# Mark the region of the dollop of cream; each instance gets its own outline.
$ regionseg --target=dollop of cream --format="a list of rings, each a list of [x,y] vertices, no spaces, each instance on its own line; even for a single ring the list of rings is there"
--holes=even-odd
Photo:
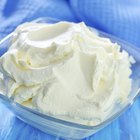
[[[121,102],[126,101],[131,89],[131,78],[130,80],[131,70],[130,68],[132,61],[126,51],[120,51],[120,47],[117,43],[113,43],[107,38],[100,37],[96,31],[92,31],[83,23],[60,22],[55,24],[35,23],[26,23],[21,25],[16,29],[9,49],[0,59],[0,70],[3,75],[6,89],[5,90],[5,95],[19,103],[26,106],[37,110],[43,113],[65,120],[88,125],[93,125],[103,121],[117,102]]]

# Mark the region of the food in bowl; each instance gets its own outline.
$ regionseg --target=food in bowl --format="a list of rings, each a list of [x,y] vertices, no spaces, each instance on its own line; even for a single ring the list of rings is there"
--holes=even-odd
[[[136,61],[125,51],[120,49],[120,46],[116,43],[111,42],[108,38],[99,37],[97,31],[92,31],[83,23],[59,22],[54,24],[40,23],[25,23],[21,25],[14,31],[14,35],[9,49],[0,59],[0,70],[3,76],[0,76],[5,80],[1,80],[4,87],[1,88],[6,96],[12,99],[16,102],[25,106],[31,108],[48,115],[64,120],[81,124],[90,125],[95,125],[104,121],[111,111],[117,102],[122,103],[126,101],[131,89],[131,80],[130,76],[132,72],[131,69],[131,65]]]

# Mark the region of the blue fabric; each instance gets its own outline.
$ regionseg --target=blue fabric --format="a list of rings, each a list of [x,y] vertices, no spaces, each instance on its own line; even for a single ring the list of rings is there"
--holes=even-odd
[[[88,25],[95,27],[106,32],[110,33],[123,39],[139,47],[140,47],[140,7],[140,0],[134,0],[136,1],[128,0],[68,0],[0,0],[0,38],[2,38],[14,30],[16,26],[26,21],[32,20],[38,17],[46,16],[60,18],[58,19],[72,21],[76,22],[83,21]],[[112,123],[102,130],[94,135],[85,140],[140,140],[140,116],[139,118],[140,110],[140,99],[138,99],[131,108],[120,117]],[[4,105],[0,103],[0,140],[51,140],[60,139],[53,136],[48,135],[28,125],[17,119]]]

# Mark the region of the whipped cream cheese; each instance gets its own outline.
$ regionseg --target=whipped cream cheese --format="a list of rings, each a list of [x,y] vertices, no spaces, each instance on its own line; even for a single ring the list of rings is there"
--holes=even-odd
[[[89,125],[93,125],[103,121],[117,102],[122,102],[126,100],[131,89],[131,79],[129,78],[131,74],[131,69],[130,69],[132,61],[127,52],[123,51],[120,51],[120,45],[111,42],[108,38],[99,37],[96,31],[90,31],[88,27],[83,23],[60,22],[55,24],[37,23],[26,23],[21,25],[15,30],[11,45],[9,49],[0,59],[0,70],[4,78],[4,83],[2,83],[6,88],[4,91],[6,96],[13,99],[17,102],[28,107],[35,109],[43,113],[59,118],[78,123]]]

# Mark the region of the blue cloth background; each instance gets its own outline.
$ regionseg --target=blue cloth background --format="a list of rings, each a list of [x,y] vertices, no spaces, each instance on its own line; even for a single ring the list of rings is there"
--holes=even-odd
[[[117,36],[139,47],[140,47],[140,0],[134,0],[136,1],[128,0],[69,0],[0,0],[0,38],[2,38],[14,30],[16,26],[26,21],[29,21],[39,17],[45,16],[54,17],[64,20],[72,21],[76,22],[83,21],[87,24],[109,33]],[[109,125],[103,129],[99,132],[88,138],[85,140],[140,140],[140,97],[130,109]],[[61,139],[47,134],[46,134],[26,124],[19,120],[0,102],[0,140],[56,140]]]

